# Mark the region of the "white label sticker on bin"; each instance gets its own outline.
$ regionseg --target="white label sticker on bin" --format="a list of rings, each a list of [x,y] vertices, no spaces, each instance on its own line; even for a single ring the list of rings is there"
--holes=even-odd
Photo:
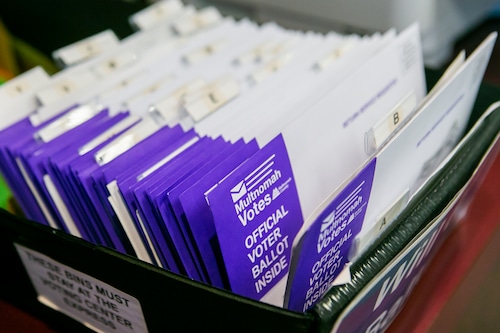
[[[67,315],[80,322],[89,328],[97,332],[148,332],[139,300],[113,287],[108,284],[56,261],[45,255],[27,248],[19,244],[15,244],[17,250],[36,291],[40,302],[49,307]]]

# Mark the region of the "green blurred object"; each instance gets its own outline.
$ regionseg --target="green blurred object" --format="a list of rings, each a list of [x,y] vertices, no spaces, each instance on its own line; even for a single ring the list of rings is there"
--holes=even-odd
[[[7,209],[8,209],[8,204],[11,197],[11,193],[4,180],[2,176],[0,174],[0,208]],[[4,82],[0,77],[0,85]]]
[[[8,203],[11,196],[11,193],[5,182],[1,175],[0,178],[0,208],[8,209]],[[0,85],[3,83],[2,78],[0,78]]]
[[[8,203],[11,196],[11,193],[9,189],[5,183],[2,177],[0,175],[0,208],[7,209],[8,207]]]

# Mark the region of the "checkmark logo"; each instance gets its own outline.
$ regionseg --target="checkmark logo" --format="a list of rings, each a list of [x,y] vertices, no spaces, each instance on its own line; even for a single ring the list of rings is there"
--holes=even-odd
[[[275,154],[271,156],[256,168],[240,182],[230,190],[231,197],[234,203],[235,203],[245,196],[248,192],[262,184],[266,179],[274,171],[273,167],[274,163]],[[261,190],[262,191],[267,190],[267,187]],[[259,191],[258,195],[262,194]]]
[[[328,228],[334,222],[335,218],[335,210],[324,219],[322,224],[321,227],[321,232],[322,232]]]
[[[230,192],[233,202],[234,203],[241,199],[247,192],[247,188],[245,183],[246,182],[242,181],[241,182],[231,189]]]

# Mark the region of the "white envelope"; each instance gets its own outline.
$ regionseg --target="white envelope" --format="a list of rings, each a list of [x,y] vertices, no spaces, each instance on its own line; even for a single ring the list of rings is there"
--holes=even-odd
[[[410,92],[414,92],[418,101],[422,100],[425,94],[425,78],[421,53],[418,25],[412,25],[398,35],[395,41],[379,52],[307,111],[297,118],[282,132],[295,176],[304,219],[311,215],[315,208],[336,188],[358,167],[367,159],[364,149],[364,133],[380,118]],[[401,57],[410,45],[414,53],[406,54],[407,58]],[[409,67],[407,61],[412,61]]]
[[[212,136],[225,135],[227,131],[231,131],[232,127],[242,123],[245,113],[249,118],[255,110],[250,108],[252,105],[256,105],[256,101],[260,101],[271,97],[274,91],[279,88],[288,80],[293,80],[295,75],[303,68],[307,66],[307,62],[301,60],[310,56],[309,48],[321,45],[322,37],[312,35],[310,36],[305,36],[290,53],[286,53],[278,56],[275,60],[284,61],[283,67],[273,73],[265,80],[257,84],[250,86],[248,90],[243,90],[239,98],[216,112],[194,126],[196,130],[200,135],[208,135]]]
[[[272,111],[261,115],[262,119],[251,127],[238,129],[245,140],[255,137],[260,145],[264,145],[279,133],[298,116],[309,108],[337,85],[342,83],[342,80],[371,57],[381,48],[386,45],[396,37],[394,31],[390,31],[382,38],[376,35],[371,38],[365,38],[358,43],[354,42],[350,43],[352,48],[342,57],[330,64],[330,66],[320,71],[309,68],[305,75],[297,78],[293,85],[289,85],[281,91],[277,91],[274,97],[275,101],[271,106]],[[237,131],[233,131],[233,136],[228,137],[232,140],[238,137]],[[263,106],[257,106],[257,110],[263,109]],[[308,82],[306,85],[301,82]]]

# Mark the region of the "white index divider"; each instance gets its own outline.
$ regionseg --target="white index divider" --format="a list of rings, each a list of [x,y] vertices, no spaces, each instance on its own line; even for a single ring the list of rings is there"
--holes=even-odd
[[[234,78],[228,77],[223,77],[212,84],[194,99],[189,98],[184,106],[185,109],[195,122],[199,121],[229,102],[240,94],[241,89],[239,83]]]
[[[91,36],[56,50],[52,54],[52,56],[55,61],[63,67],[68,67],[89,59],[119,46],[119,40],[113,31],[109,29]]]
[[[203,78],[196,78],[191,81],[183,85],[167,96],[148,108],[148,113],[159,123],[164,123],[170,126],[172,126],[180,122],[183,117],[189,117],[186,111],[182,108],[184,96],[195,93],[208,85],[208,84]]]
[[[144,222],[139,211],[140,210],[135,210],[135,215],[142,231],[145,236],[145,237],[150,249],[151,249],[152,253],[157,265],[162,268],[168,269],[168,267],[165,267],[162,263],[160,259],[160,257],[155,247],[151,238],[151,236],[148,232]]]
[[[288,80],[287,87],[281,91],[277,91],[272,97],[278,103],[273,103],[273,115],[264,115],[266,119],[264,127],[258,121],[254,122],[253,127],[257,128],[257,132],[235,127],[232,133],[237,134],[244,139],[248,138],[251,132],[260,144],[265,144],[275,137],[286,125],[330,91],[359,66],[369,59],[392,40],[395,38],[395,31],[389,31],[381,36],[376,34],[370,37],[358,40],[348,56],[340,57],[329,66],[327,70],[322,71],[316,70],[314,65],[317,61],[317,57],[311,57],[306,60],[301,60],[307,67],[303,68],[304,72],[294,75],[298,80]],[[329,38],[339,41],[335,43],[321,43],[326,45],[322,48],[315,48],[317,55],[335,49],[335,44],[342,43],[343,39],[339,39],[333,36]],[[315,83],[308,85],[301,84],[309,80]],[[251,117],[258,119],[262,111]],[[225,136],[230,140],[234,140],[235,136]],[[259,105],[265,105],[267,101],[261,101]],[[255,106],[256,111],[263,108]],[[285,122],[279,119],[288,119]],[[250,129],[251,125],[246,127]]]
[[[101,90],[96,93],[95,100],[99,103],[105,100],[111,96],[118,94],[121,91],[125,89],[138,80],[144,79],[149,73],[145,70],[136,70],[129,74],[128,73],[117,81],[110,85],[101,89]]]
[[[176,78],[174,74],[169,73],[157,80],[155,80],[141,91],[127,99],[123,102],[124,106],[129,106],[132,104],[140,102],[143,99],[157,91],[163,87],[172,83]]]
[[[134,14],[129,17],[129,24],[133,27],[139,30],[147,30],[155,27],[171,19],[181,12],[184,7],[183,3],[178,0],[162,0],[164,1],[159,1]]]
[[[83,105],[71,111],[67,114],[52,122],[43,128],[38,131],[35,136],[39,138],[44,142],[48,142],[73,129],[87,121],[92,118],[100,112],[96,107],[89,105]]]
[[[170,52],[176,42],[169,40],[166,44],[154,49],[155,51],[152,59],[144,55],[140,57],[130,50],[126,52],[108,54],[64,70],[57,74],[53,77],[54,83],[47,88],[48,92],[42,92],[42,97],[46,97],[45,101],[48,105],[42,105],[30,118],[31,123],[36,126],[75,105],[88,103],[97,98],[104,92],[108,91],[111,87],[115,87],[124,81],[131,79],[131,76],[143,72],[150,75],[147,71],[146,64],[160,56]],[[61,93],[61,86],[66,90]]]
[[[393,204],[377,217],[375,224],[361,237],[356,237],[352,246],[349,252],[349,261],[354,262],[358,257],[363,249],[365,249],[377,239],[380,235],[395,219],[403,210],[406,206],[409,201],[410,197],[410,189],[406,188],[400,196],[396,199],[395,199]]]
[[[168,97],[161,101],[164,104],[168,104],[168,105],[172,104],[180,107],[181,104],[187,99],[194,94],[199,95],[203,91],[209,86],[205,79],[198,77],[181,86],[171,93]]]
[[[184,36],[192,34],[198,31],[214,25],[220,22],[223,18],[220,12],[214,7],[208,7],[204,8],[194,15],[188,16],[181,19],[175,21],[172,26],[173,30],[180,35]]]
[[[56,223],[44,202],[38,190],[28,174],[20,158],[16,157],[15,161],[21,173],[23,178],[30,189],[43,214],[46,219],[49,226],[55,229],[59,229],[59,227]]]
[[[64,97],[57,100],[50,104],[41,106],[30,116],[30,120],[33,126],[37,126],[42,123],[54,117],[64,111],[79,105],[92,104],[96,104],[96,107],[101,107],[101,99],[102,95],[112,90],[120,90],[133,80],[137,79],[137,73],[144,75],[148,73],[140,69],[128,68],[121,71],[117,71],[116,75],[110,75],[97,81],[92,84],[87,85]]]
[[[248,64],[248,63],[257,61],[258,59],[262,57],[263,53],[272,46],[275,42],[272,40],[266,40],[255,46],[249,50],[239,56],[235,59],[235,63],[239,65],[243,65]]]
[[[275,58],[281,54],[288,52],[296,45],[297,45],[300,39],[297,35],[291,35],[293,36],[287,37],[283,40],[278,40],[273,43],[267,44],[266,47],[262,48],[256,56],[256,61],[264,63],[271,60]]]
[[[286,53],[274,59],[252,73],[249,78],[254,84],[258,84],[267,78],[273,73],[277,71],[288,64],[291,60],[293,56],[292,53]]]
[[[71,235],[76,237],[83,238],[73,219],[68,209],[59,193],[50,176],[47,174],[43,176],[43,180],[49,194],[57,208],[62,217],[63,221]]]
[[[0,86],[0,130],[1,130],[17,122],[26,117],[36,109],[39,105],[35,97],[36,91],[50,82],[50,76],[40,67],[36,67],[19,75]]]
[[[141,50],[149,48],[157,44],[165,42],[167,40],[174,38],[174,34],[169,27],[168,22],[165,23],[150,29],[136,32],[126,37],[121,40],[120,50]]]
[[[122,134],[110,143],[98,151],[95,155],[95,161],[100,165],[104,165],[110,162],[142,141],[160,129],[161,125],[157,124],[151,117],[144,117],[139,123]]]
[[[28,94],[45,85],[50,81],[50,77],[41,66],[37,66],[5,82],[0,88],[0,108],[15,102],[20,98],[22,98]]]
[[[220,40],[207,44],[198,49],[195,50],[185,55],[183,59],[187,64],[192,65],[196,64],[207,57],[213,55],[218,52],[226,46],[229,45],[225,39],[220,39]]]
[[[90,99],[92,94],[97,94],[99,90],[104,91],[108,89],[106,86],[108,82],[114,84],[115,78],[128,70],[133,71],[135,67],[143,70],[148,63],[159,61],[159,58],[169,53],[182,42],[178,39],[169,39],[161,45],[156,45],[150,49],[136,50],[134,45],[128,47],[115,49],[105,54],[68,68],[54,75],[51,81],[54,82],[41,91],[37,93],[36,97],[41,102],[42,106],[30,118],[33,125],[36,126],[49,119],[66,109],[79,103],[84,103],[88,100],[77,100],[86,96]],[[120,78],[117,83],[126,77]]]
[[[91,67],[91,70],[101,77],[105,77],[128,65],[130,65],[136,61],[138,57],[136,53],[132,51],[126,51],[111,56],[104,59],[100,62]]]
[[[78,150],[80,157],[91,151],[101,144],[107,140],[133,126],[141,120],[138,116],[131,115],[116,124],[93,139],[87,143]]]
[[[84,70],[77,73],[70,71],[67,72],[72,75],[66,75],[61,78],[57,79],[54,83],[36,93],[36,97],[42,105],[46,105],[51,104],[69,95],[74,93],[83,87],[88,85],[94,82],[98,79],[97,75],[87,70]]]
[[[154,263],[148,252],[136,228],[128,210],[125,204],[116,180],[114,180],[106,186],[110,194],[108,199],[120,222],[138,258],[145,261],[149,263]],[[150,250],[154,251],[153,246]]]
[[[342,57],[352,49],[356,44],[356,43],[360,38],[357,36],[350,36],[345,40],[338,46],[332,51],[322,58],[315,63],[315,67],[320,70],[324,70],[329,67],[333,62]]]

